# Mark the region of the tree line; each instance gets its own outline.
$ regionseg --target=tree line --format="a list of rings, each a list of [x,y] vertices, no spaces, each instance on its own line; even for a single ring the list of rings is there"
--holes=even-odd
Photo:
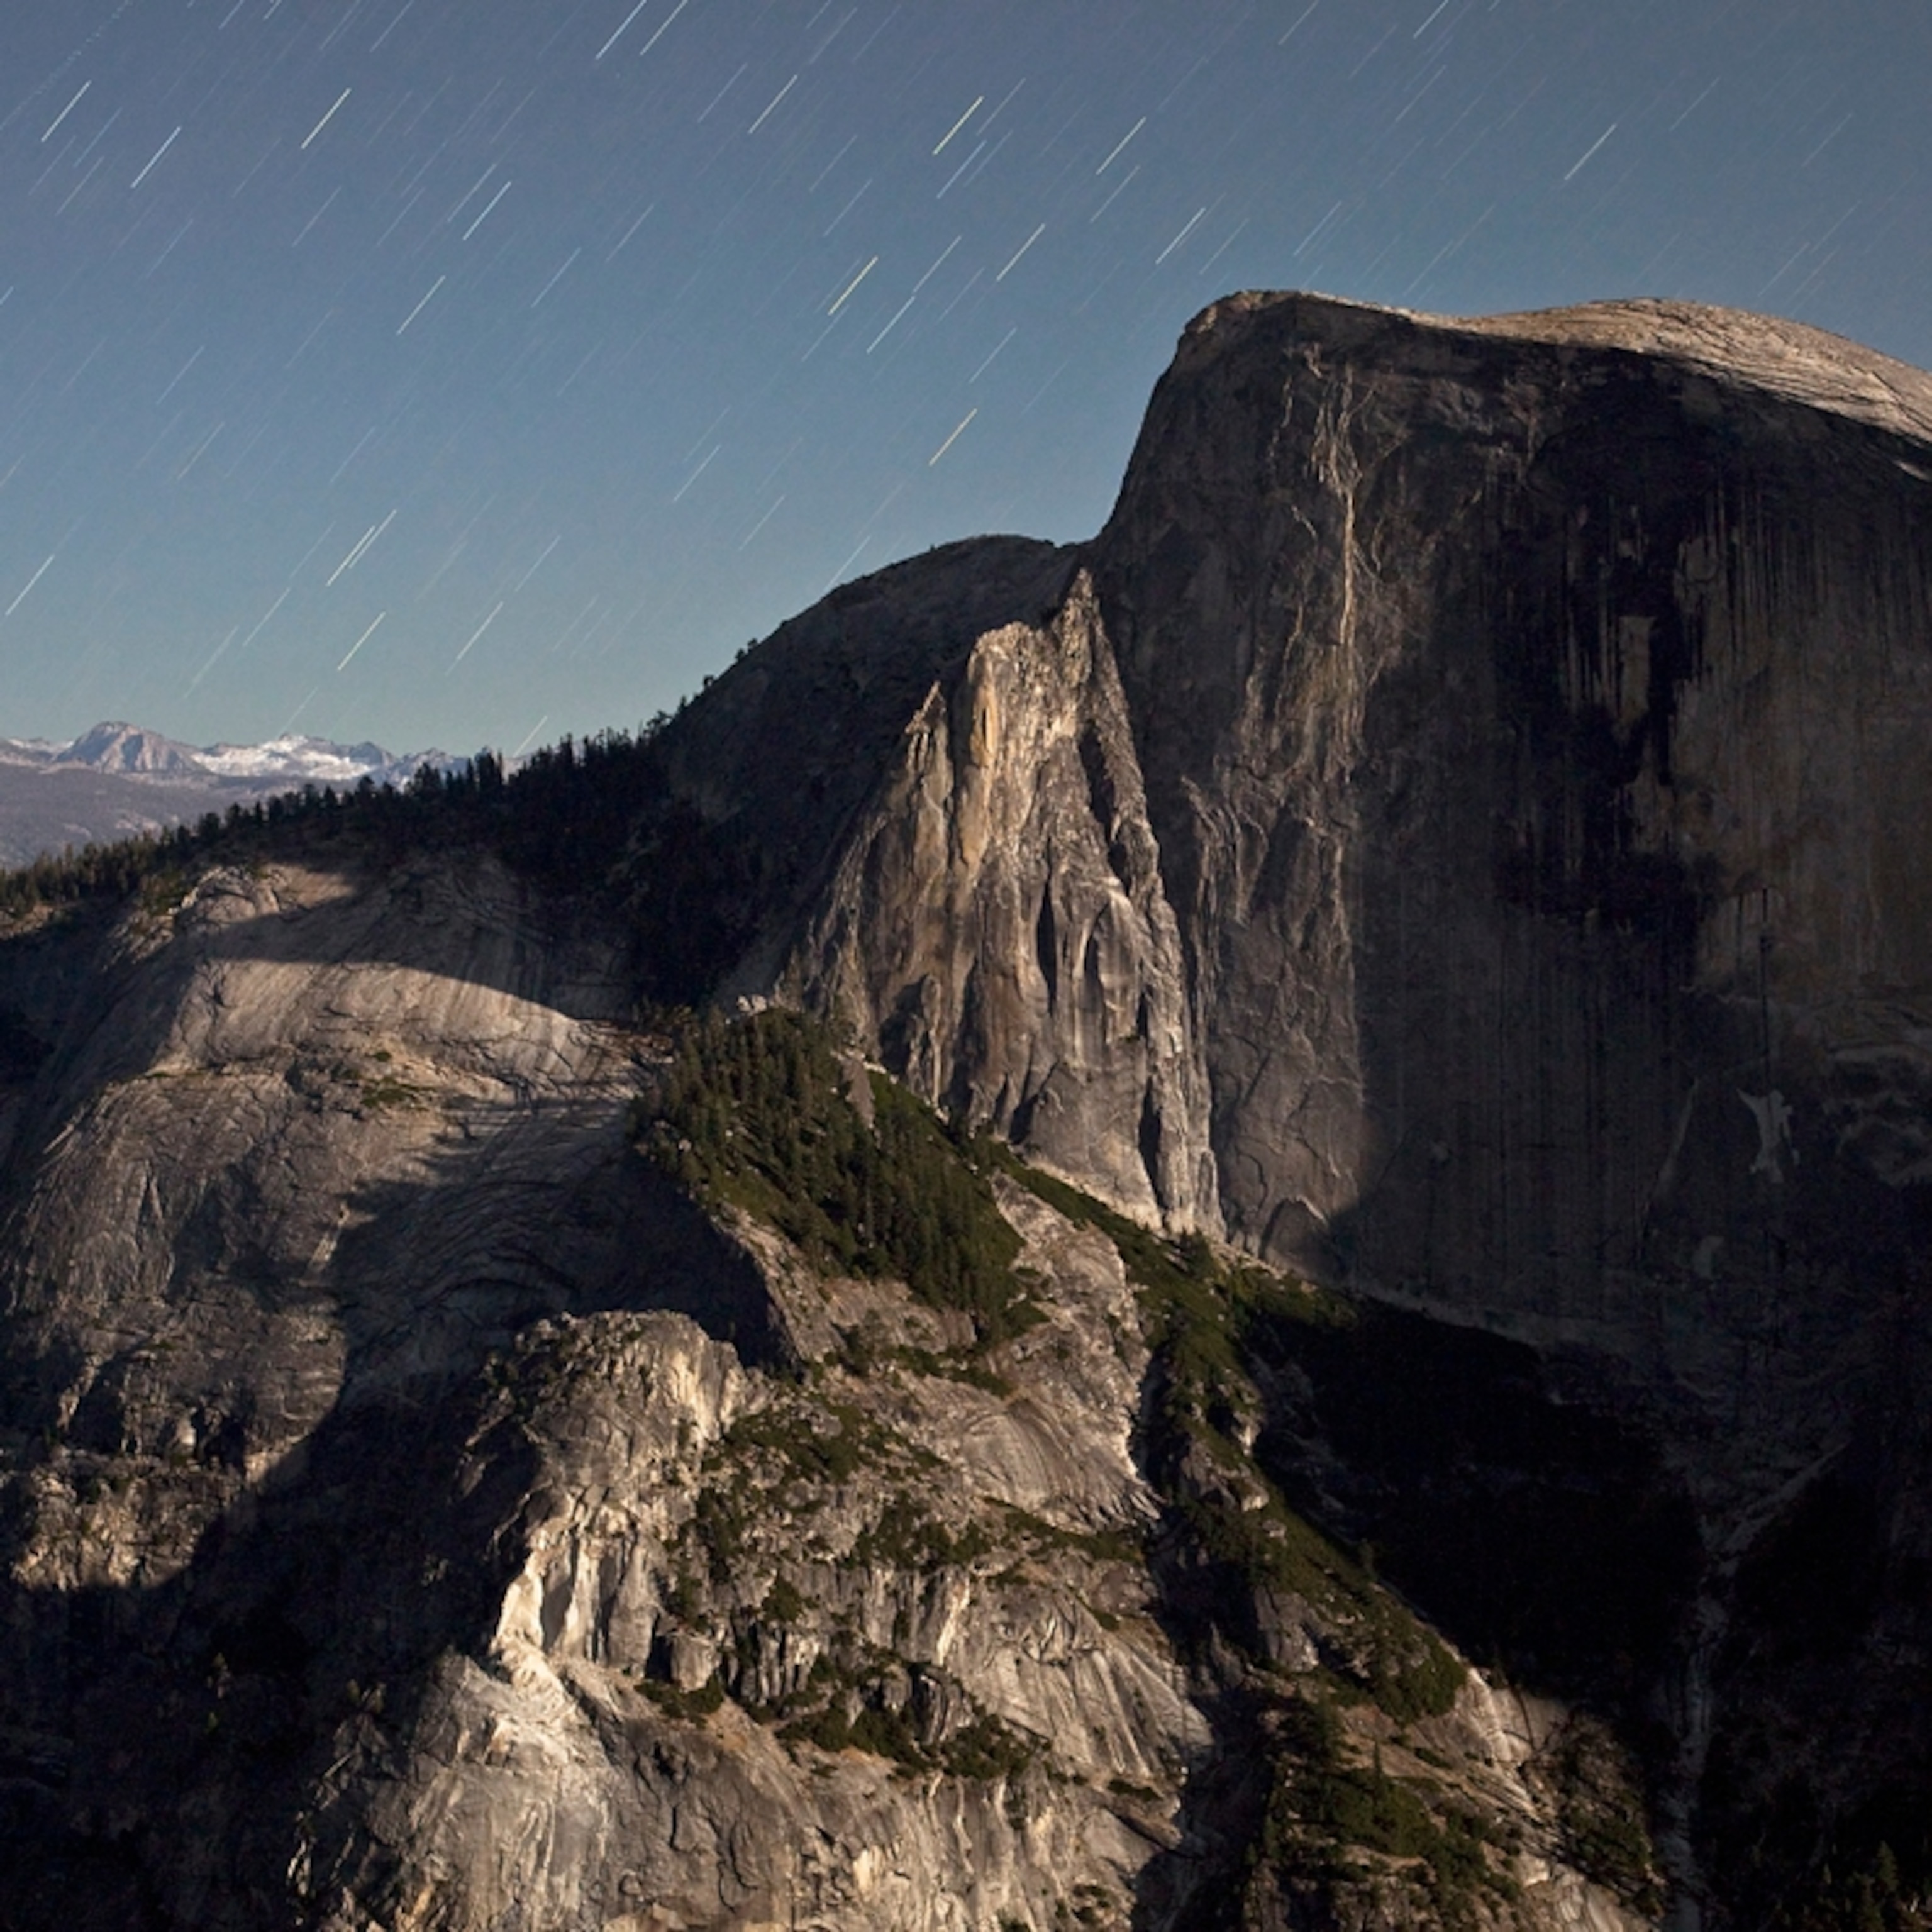
[[[0,917],[181,887],[211,867],[309,856],[352,857],[382,866],[456,848],[487,849],[543,886],[596,897],[626,920],[634,940],[641,996],[665,1004],[695,1004],[748,934],[763,864],[758,841],[745,829],[714,825],[674,794],[660,739],[668,718],[662,714],[634,732],[615,729],[542,748],[512,769],[489,749],[452,767],[424,764],[400,788],[366,777],[346,789],[311,784],[266,800],[206,813],[194,823],[40,857],[0,875]]]
[[[645,1150],[694,1196],[716,1204],[731,1202],[772,1223],[827,1272],[900,1280],[929,1306],[965,1311],[982,1346],[1009,1338],[1040,1318],[1015,1268],[1021,1241],[999,1211],[973,1143],[896,1083],[858,1067],[848,1076],[823,1028],[797,1013],[773,1009],[742,1019],[710,1013],[682,1028],[653,1106],[641,1108],[634,1126]],[[853,1079],[868,1083],[863,1112],[850,1087]]]

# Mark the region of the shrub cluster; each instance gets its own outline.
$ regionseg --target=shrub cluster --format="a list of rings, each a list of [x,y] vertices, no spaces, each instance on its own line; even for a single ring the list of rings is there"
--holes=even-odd
[[[871,1278],[901,1280],[928,1306],[968,1312],[982,1346],[1010,1337],[1039,1318],[1013,1266],[1022,1244],[996,1207],[989,1184],[966,1144],[940,1118],[891,1080],[870,1076],[871,1124],[846,1090],[845,1078],[824,1030],[793,1012],[772,1010],[739,1020],[708,1015],[682,1030],[653,1106],[640,1108],[636,1127],[646,1150],[688,1191],[713,1204],[734,1204],[776,1227],[824,1270]]]
[[[1913,1886],[1901,1877],[1900,1863],[1888,1844],[1881,1842],[1875,1852],[1864,1856],[1849,1856],[1840,1847],[1840,1862],[1826,1862],[1810,1886],[1782,1901],[1773,1923],[1773,1932],[1932,1932],[1932,1885]]]
[[[1283,1749],[1276,1758],[1274,1784],[1253,1858],[1294,1888],[1309,1886],[1324,1892],[1364,1874],[1360,1851],[1412,1864],[1444,1925],[1472,1929],[1518,1895],[1516,1884],[1492,1861],[1486,1848],[1498,1841],[1482,1820],[1463,1808],[1432,1810],[1410,1781],[1388,1776],[1377,1756],[1366,1766],[1347,1762],[1340,1726],[1330,1711],[1314,1699],[1298,1699],[1278,1712]]]
[[[778,1734],[788,1744],[809,1743],[830,1753],[854,1748],[894,1762],[909,1772],[935,1772],[988,1783],[1018,1778],[1040,1754],[1040,1744],[988,1713],[978,1711],[969,1723],[936,1740],[926,1739],[911,1710],[870,1700],[860,1702],[855,1711],[836,1696],[820,1706],[784,1724]]]

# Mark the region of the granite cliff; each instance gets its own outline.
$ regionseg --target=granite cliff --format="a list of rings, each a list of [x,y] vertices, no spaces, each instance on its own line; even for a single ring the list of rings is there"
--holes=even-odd
[[[1210,1923],[1239,1906],[1256,1842],[1278,1840],[1246,1921],[1288,1924],[1275,1895],[1346,1904],[1356,1922],[1627,1925],[1654,1882],[1634,1770],[1587,1713],[1472,1672],[1350,1553],[1313,1528],[1251,1454],[1268,1384],[1295,1381],[1298,1344],[1366,1356],[1346,1308],[1201,1241],[1183,1251],[985,1143],[958,1142],[901,1088],[782,1011],[667,1030],[638,1016],[620,933],[520,884],[484,850],[374,866],[352,847],[324,862],[211,868],[175,898],[31,926],[8,946],[15,1039],[40,1042],[9,1069],[4,1834],[9,1927],[924,1927]],[[810,1231],[860,1214],[773,1151],[774,1120],[899,1151],[863,1190],[872,1220],[954,1199],[939,1256],[862,1231],[833,1254]],[[991,1240],[991,1296],[950,1287],[949,1258]]]
[[[654,738],[619,853],[532,868],[524,845],[298,824],[243,855],[210,840],[128,902],[22,913],[0,946],[4,1845],[20,1872],[0,1924],[350,1927],[1760,1925],[1908,1924],[1932,1870],[1924,1259],[1932,1155],[1932,908],[1912,841],[1932,800],[1932,378],[1791,324],[1655,302],[1458,322],[1298,296],[1241,296],[1204,314],[1158,388],[1114,516],[1091,544],[963,544],[844,587],[758,646]],[[956,1218],[941,1245],[992,1274],[938,1274],[910,1175]],[[651,1003],[705,1000],[741,1017],[699,1026]]]

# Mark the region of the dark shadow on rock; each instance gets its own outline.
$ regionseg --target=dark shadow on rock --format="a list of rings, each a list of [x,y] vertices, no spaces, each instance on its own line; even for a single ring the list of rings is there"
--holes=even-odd
[[[1188,1772],[1177,1821],[1180,1843],[1156,1854],[1143,1870],[1135,1890],[1130,1924],[1138,1932],[1237,1932],[1244,1922],[1244,1898],[1274,1788],[1276,1748],[1253,1696],[1237,1684],[1196,1698],[1211,1726],[1211,1748]],[[1181,1609],[1170,1606],[1161,1618],[1170,1642],[1201,1641],[1204,1628]],[[1186,1534],[1170,1523],[1161,1534]]]
[[[1251,1586],[1236,1569],[1210,1558],[1180,1510],[1165,1506],[1148,1542],[1148,1561],[1156,1587],[1155,1616],[1169,1645],[1192,1679],[1190,1696],[1208,1721],[1211,1742],[1186,1771],[1175,1825],[1178,1839],[1156,1852],[1141,1871],[1134,1889],[1130,1923],[1139,1932],[1232,1932],[1240,1925],[1242,1892],[1273,1787],[1274,1768],[1253,1692],[1240,1662],[1241,1652],[1255,1650]]]
[[[304,1444],[302,1475],[266,1496],[245,1499],[209,1528],[188,1570],[156,1590],[37,1594],[5,1586],[7,1626],[40,1625],[38,1649],[64,1681],[64,1737],[41,1744],[42,1761],[13,1766],[0,1858],[10,1876],[0,1916],[8,1932],[231,1932],[298,1921],[286,1876],[334,1752],[374,1753],[406,1739],[434,1659],[450,1648],[475,1652],[484,1646],[517,1556],[508,1527],[534,1471],[534,1451],[500,1438],[488,1456],[468,1453],[483,1407],[472,1382],[334,1412]],[[474,1486],[458,1480],[465,1468],[483,1472]]]
[[[982,634],[1012,623],[1040,623],[1058,607],[1080,556],[1077,550],[1028,538],[998,536],[950,544],[839,587],[745,655],[672,722],[662,741],[674,788],[712,823],[746,828],[760,849],[759,928],[784,934],[816,899],[842,856],[848,829],[891,764],[898,742],[934,684],[948,680]]]
[[[1771,1493],[1790,1469],[1832,1453],[1860,1407],[1880,1412],[1889,1311],[1924,1303],[1932,1246],[1932,1187],[1886,1185],[1850,1144],[1843,1077],[1787,1018],[1775,971],[1780,880],[1734,879],[1647,838],[1637,797],[1645,786],[1695,813],[1711,775],[1677,769],[1679,710],[1726,674],[1681,576],[1715,532],[1750,530],[1767,557],[1868,556],[1926,541],[1924,511],[1899,499],[1885,437],[1846,431],[1834,454],[1832,502],[1809,500],[1818,452],[1775,412],[1698,422],[1646,368],[1604,372],[1588,416],[1548,440],[1520,479],[1466,508],[1432,590],[1435,629],[1370,692],[1364,729],[1365,784],[1346,884],[1363,1095],[1376,1145],[1359,1198],[1326,1231],[1340,1268],[1360,1289],[1533,1338],[1537,1352],[1372,1312],[1360,1340],[1301,1354],[1322,1424],[1264,1440],[1286,1480],[1329,1495],[1406,1592],[1475,1654],[1604,1709],[1666,1778],[1674,1738],[1689,1741],[1714,1664],[1710,1747],[1720,1780],[1741,1750],[1780,1753],[1822,1796],[1814,1846],[1829,1838],[1828,1811],[1883,1802],[1895,1772],[1911,1785],[1932,1758],[1932,1719],[1824,1720],[1858,1691],[1858,1673],[1772,1670],[1763,1594],[1726,1582],[1737,1526],[1703,1526],[1731,1553],[1700,1563],[1688,1488],[1666,1473],[1673,1453]],[[1738,1843],[1781,1840],[1777,1882],[1803,1868],[1806,1837],[1708,1784],[1687,1798],[1724,1885]],[[1932,1489],[1932,1458],[1895,1444],[1877,1454],[1912,1510]],[[1714,1617],[1754,1664],[1730,1685],[1707,1637]],[[1393,465],[1362,513],[1398,521],[1405,480]],[[1759,1719],[1765,1701],[1816,1718],[1768,1744]],[[1498,1378],[1514,1390],[1487,1415],[1468,1396]],[[1318,1432],[1342,1466],[1316,1469],[1306,1449]],[[1757,564],[1738,553],[1714,564],[1737,582]],[[1888,1561],[1879,1536],[1858,1562]]]
[[[1486,1333],[1370,1304],[1352,1326],[1328,1328],[1277,1319],[1255,1338],[1270,1400],[1256,1459],[1297,1509],[1370,1562],[1474,1660],[1542,1693],[1661,1721],[1651,1701],[1671,1664],[1706,1562],[1692,1502],[1636,1418],[1622,1418],[1568,1397],[1549,1363],[1528,1347]]]
[[[748,1258],[628,1140],[622,1105],[607,1100],[518,1111],[466,1160],[463,1149],[445,1155],[430,1186],[388,1182],[358,1196],[352,1204],[361,1219],[343,1240],[331,1264],[350,1352],[345,1390],[409,1382],[423,1373],[469,1372],[540,1318],[613,1310],[686,1313],[716,1340],[731,1342],[750,1365],[769,1367],[781,1358],[764,1282]],[[547,1170],[540,1151],[513,1165],[500,1144],[512,1133],[546,1142],[571,1136],[574,1110],[589,1115],[588,1131],[560,1174]],[[386,1302],[360,1292],[363,1282],[409,1283]]]
[[[1422,1316],[1370,1306],[1346,1327],[1260,1317],[1250,1332],[1248,1362],[1265,1405],[1254,1460],[1294,1510],[1362,1562],[1475,1660],[1524,1687],[1618,1718],[1654,1766],[1667,1762],[1672,1746],[1663,1689],[1678,1663],[1682,1626],[1706,1565],[1690,1498],[1638,1423],[1574,1402],[1550,1364],[1526,1346]],[[1282,1755],[1294,1756],[1292,1708],[1276,1688],[1240,1661],[1266,1654],[1253,1582],[1235,1563],[1214,1559],[1180,1511],[1168,1510],[1153,1548],[1168,1640],[1211,1688],[1203,1700],[1214,1743],[1183,1791],[1180,1845],[1148,1868],[1136,1923],[1215,1932],[1235,1924]]]
[[[1922,1894],[1932,1874],[1932,1716],[1924,1694],[1925,1658],[1932,1648],[1932,1342],[1923,1298],[1900,1299],[1881,1327],[1874,1381],[1845,1448],[1780,1510],[1744,1555],[1730,1594],[1728,1623],[1709,1672],[1718,1720],[1697,1796],[1705,1858],[1738,1924],[1764,1924],[1827,1870],[1848,1886],[1892,1863],[1908,1894]]]

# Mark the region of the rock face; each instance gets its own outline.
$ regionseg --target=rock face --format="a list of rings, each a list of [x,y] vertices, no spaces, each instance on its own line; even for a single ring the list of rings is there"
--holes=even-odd
[[[840,866],[784,980],[788,992],[872,1041],[914,1085],[1138,1210],[1181,1227],[1220,1226],[1215,1175],[1207,1150],[1208,1090],[1199,1053],[1190,1050],[1186,966],[1140,784],[1130,718],[1084,574],[1050,626],[1009,625],[978,638],[950,694],[935,686],[909,725],[885,784],[848,839]]]
[[[1186,939],[1230,1223],[1256,1246],[1287,1253],[1325,1235],[1358,1278],[1485,1310],[1601,1312],[1618,1279],[1724,1241],[1730,1275],[1754,1244],[1728,1216],[1790,1180],[1792,1151],[1860,1141],[1883,1182],[1910,1179],[1919,1155],[1876,1120],[1780,1112],[1768,1096],[1895,1027],[1896,1001],[1932,979],[1926,897],[1908,845],[1932,782],[1922,749],[1932,688],[1927,555],[1932,380],[1782,326],[1637,304],[1466,326],[1265,297],[1223,304],[1197,322],[1156,398],[1136,464],[1091,566],[1138,734],[1152,822]]]
[[[656,742],[663,788],[626,861],[640,930],[678,955],[671,991],[815,1012],[844,1041],[852,1102],[871,1106],[868,1059],[1031,1165],[988,1167],[1045,1320],[998,1338],[889,1280],[846,1278],[746,1196],[693,1194],[631,1144],[676,1047],[638,1016],[626,932],[589,898],[542,895],[483,856],[215,868],[172,902],[26,923],[0,944],[4,1834],[35,1875],[0,1924],[669,1927],[1756,1925],[1831,1870],[1932,1878],[1924,1266],[1932,1163],[1932,904],[1911,840],[1932,805],[1932,378],[1789,324],[1652,302],[1458,322],[1298,296],[1236,296],[1198,320],[1156,393],[1114,515],[1092,544],[962,544],[844,587],[742,658]],[[1300,1301],[1243,1254],[1346,1295]]]
[[[670,1048],[632,1017],[616,934],[540,898],[483,859],[208,871],[179,902],[17,931],[4,947],[15,1037],[39,1042],[8,1069],[0,1741],[7,1928],[860,1928],[1190,1923],[1240,1874],[1276,1760],[1255,1750],[1256,1687],[1432,1666],[1427,1698],[1394,1720],[1364,1690],[1329,1721],[1317,1768],[1402,1809],[1360,1874],[1322,1877],[1336,1832],[1318,1820],[1281,1891],[1257,1893],[1251,1923],[1287,1924],[1293,1897],[1355,1898],[1363,1924],[1431,1922],[1432,1852],[1464,1898],[1526,1929],[1640,1922],[1575,1862],[1564,1708],[1478,1678],[1318,1539],[1288,1592],[1212,1564],[1172,1525],[1178,1505],[1310,1538],[1231,1442],[1155,1472],[1144,1417],[1164,1325],[1082,1197],[998,1184],[1039,1318],[988,1350],[959,1310],[922,1304],[894,1282],[831,1276],[768,1225],[681,1191],[630,1142]],[[1214,1402],[1262,1400],[1232,1355]]]
[[[1478,1310],[1599,1313],[1623,1276],[1753,1245],[1728,1226],[1737,1146],[1768,1190],[1808,1134],[1858,1145],[1883,1185],[1920,1178],[1911,1047],[1896,1006],[1932,973],[1932,929],[1908,838],[1928,807],[1932,378],[1809,330],[1727,312],[1639,302],[1460,323],[1298,296],[1238,296],[1196,322],[1156,394],[1114,516],[1086,552],[1040,560],[1053,608],[897,661],[908,675],[894,751],[875,722],[817,761],[879,774],[862,811],[845,796],[796,836],[838,859],[764,926],[749,977],[769,983],[775,942],[794,949],[785,984],[861,1027],[923,1090],[970,1108],[1142,1210],[1214,1221],[1257,1248]],[[683,760],[697,771],[742,738],[748,700],[785,717],[819,660],[781,634],[682,723]],[[1880,1033],[1900,1043],[1865,1103],[1828,1121],[1791,1108],[1798,1060],[1870,1062]],[[1156,1154],[1138,1163],[1112,1143],[1139,1064]],[[928,598],[940,570],[908,565],[834,598]],[[751,789],[708,798],[721,819],[765,806]],[[1724,1198],[1699,1219],[1704,1168]],[[983,568],[963,545],[946,567]]]
[[[1895,1576],[1918,1564],[1923,1518],[1890,1448],[1910,1437],[1924,1296],[1932,908],[1913,842],[1932,788],[1932,378],[1814,331],[1729,312],[1641,302],[1466,323],[1296,296],[1239,296],[1202,315],[1156,392],[1118,505],[1051,616],[993,632],[934,675],[855,842],[821,910],[776,926],[794,948],[782,984],[852,1026],[905,1076],[1138,1213],[1209,1226],[1327,1279],[1589,1357],[1595,1386],[1654,1410],[1705,1508],[1711,1588],[1664,1700],[1683,1745],[1682,1788],[1766,1774],[1708,1762],[1710,1674],[1728,1668],[1724,1604],[1746,1550],[1813,1484],[1851,1480],[1873,1534],[1859,1573]],[[1010,706],[1027,752],[988,786]],[[1142,1160],[1126,1146],[1124,1099],[1140,1091]],[[1006,830],[988,868],[978,841],[990,810]],[[1855,1666],[1904,1694],[1876,1647]],[[1834,1762],[1862,1762],[1858,1719]]]

